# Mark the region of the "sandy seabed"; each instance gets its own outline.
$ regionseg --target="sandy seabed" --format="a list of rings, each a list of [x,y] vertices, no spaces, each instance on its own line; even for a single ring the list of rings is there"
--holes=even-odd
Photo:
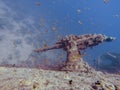
[[[120,90],[120,74],[115,74],[101,73],[103,72],[93,70],[91,73],[70,72],[62,71],[47,70],[31,68],[22,68],[10,67],[12,68],[4,67],[0,67],[0,90]]]

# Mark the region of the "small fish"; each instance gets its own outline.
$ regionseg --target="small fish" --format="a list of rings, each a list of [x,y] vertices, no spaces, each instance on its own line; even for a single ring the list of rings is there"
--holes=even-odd
[[[47,29],[46,28],[45,33],[48,33],[50,31]]]
[[[49,60],[47,59],[45,59],[44,62],[45,64],[49,64]]]
[[[79,9],[77,9],[77,13],[80,14],[81,12],[81,10]]]
[[[30,33],[32,32],[27,32],[28,35],[32,34]]]
[[[42,46],[45,48],[49,47],[48,46],[46,43]]]
[[[36,5],[39,6],[42,4],[40,2],[36,2]]]
[[[57,38],[60,39],[63,37],[61,35],[57,35]]]
[[[33,60],[36,60],[36,57],[32,56],[31,59],[31,60],[35,61]]]
[[[102,0],[105,2],[103,3],[107,3],[111,0]]]
[[[108,55],[116,59],[117,57],[109,52],[107,52]]]
[[[58,29],[54,26],[53,25],[52,29],[55,33],[57,30]]]
[[[78,22],[81,26],[83,23],[83,22],[79,20]]]

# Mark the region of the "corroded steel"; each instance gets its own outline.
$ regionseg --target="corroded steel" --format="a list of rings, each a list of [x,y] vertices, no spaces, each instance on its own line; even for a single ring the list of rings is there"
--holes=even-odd
[[[114,40],[116,38],[110,37],[108,37],[104,35],[100,34],[87,34],[83,35],[71,35],[67,36],[64,38],[63,38],[57,42],[55,43],[57,44],[51,47],[39,48],[33,51],[38,52],[39,52],[55,49],[62,49],[67,52],[67,58],[66,63],[73,63],[78,61],[82,61],[82,57],[80,51],[83,50],[88,49],[86,48],[91,48],[101,43],[105,42],[109,42]]]

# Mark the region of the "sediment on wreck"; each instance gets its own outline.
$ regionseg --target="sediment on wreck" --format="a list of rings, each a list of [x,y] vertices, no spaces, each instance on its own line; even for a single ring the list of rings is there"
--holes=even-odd
[[[116,38],[110,37],[108,37],[104,35],[100,34],[96,35],[98,34],[87,34],[83,35],[71,35],[67,36],[64,38],[63,38],[57,42],[55,43],[57,44],[51,47],[39,48],[34,51],[36,52],[40,52],[49,50],[54,49],[62,49],[67,52],[67,59],[65,63],[62,67],[61,70],[69,71],[73,71],[86,72],[91,71],[91,69],[89,65],[84,61],[83,62],[82,56],[80,52],[82,50],[84,50],[88,48],[89,46],[90,48],[104,42],[109,42],[114,40]]]
[[[85,72],[89,72],[91,69],[89,65],[88,66],[87,62],[83,61],[82,56],[80,52],[77,48],[78,47],[74,46],[68,49],[70,50],[67,50],[67,59],[64,65],[61,69],[61,70],[65,71],[63,70],[68,71],[74,71]]]

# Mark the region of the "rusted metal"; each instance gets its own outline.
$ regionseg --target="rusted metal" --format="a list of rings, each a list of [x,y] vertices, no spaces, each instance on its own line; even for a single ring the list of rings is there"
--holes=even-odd
[[[57,42],[56,41],[56,45],[50,47],[40,48],[39,48],[33,51],[37,52],[41,52],[54,49],[62,49],[67,52],[67,58],[65,66],[66,68],[66,64],[68,68],[74,67],[75,68],[77,63],[80,62],[82,63],[82,56],[80,52],[82,50],[86,50],[87,48],[91,48],[95,46],[100,44],[100,43],[113,41],[115,38],[111,37],[108,37],[104,35],[100,34],[87,34],[83,35],[71,35],[67,36],[64,38],[63,38]]]

